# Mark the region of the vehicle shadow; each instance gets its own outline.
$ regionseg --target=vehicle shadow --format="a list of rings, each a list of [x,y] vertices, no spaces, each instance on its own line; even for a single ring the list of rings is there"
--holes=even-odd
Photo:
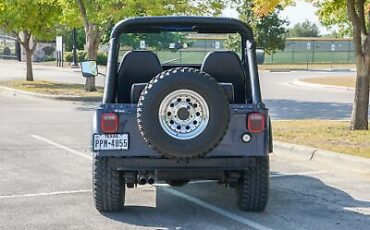
[[[272,178],[270,200],[264,213],[249,213],[240,211],[236,205],[235,190],[218,185],[214,182],[189,184],[180,188],[156,187],[156,207],[136,206],[126,206],[122,212],[104,214],[106,218],[136,226],[155,227],[159,229],[198,229],[205,226],[216,226],[229,229],[239,229],[246,226],[215,213],[181,198],[177,197],[165,190],[172,189],[196,198],[209,204],[223,209],[234,214],[275,229],[333,229],[366,229],[370,223],[369,213],[363,212],[370,208],[370,202],[357,200],[347,193],[324,183],[319,179],[308,176],[290,176]]]

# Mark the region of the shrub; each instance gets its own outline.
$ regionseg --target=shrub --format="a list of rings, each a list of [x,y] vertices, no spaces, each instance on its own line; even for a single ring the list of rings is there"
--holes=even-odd
[[[107,65],[107,54],[104,52],[98,52],[97,56],[96,61],[98,65]],[[77,62],[81,62],[87,60],[87,52],[85,51],[77,51]],[[64,52],[64,61],[67,62],[72,62],[73,57],[73,53],[71,52]]]
[[[83,50],[80,51],[79,49],[77,52],[77,62],[81,62],[87,60],[87,52]]]
[[[87,53],[85,52],[87,51],[77,51],[77,62],[81,62],[86,60]],[[73,58],[73,52],[64,52],[64,61],[67,62],[72,62]]]
[[[45,62],[56,61],[56,58],[53,56],[45,56],[43,61]]]
[[[96,61],[98,65],[102,65],[106,66],[107,64],[107,58],[108,60],[107,54],[103,52],[99,52],[97,55],[97,59]]]
[[[73,56],[72,52],[64,52],[64,61],[67,62],[72,62]]]

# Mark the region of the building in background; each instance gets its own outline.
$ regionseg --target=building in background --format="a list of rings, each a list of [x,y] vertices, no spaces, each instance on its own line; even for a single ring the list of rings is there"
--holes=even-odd
[[[15,38],[9,36],[2,34],[4,35],[0,35],[0,59],[10,59],[19,60],[20,56],[20,48],[19,44]]]

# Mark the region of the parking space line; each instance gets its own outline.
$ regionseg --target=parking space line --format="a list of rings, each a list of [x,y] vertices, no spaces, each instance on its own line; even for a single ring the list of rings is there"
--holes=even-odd
[[[75,190],[73,191],[59,191],[55,192],[41,193],[29,194],[11,195],[0,196],[0,200],[2,199],[19,198],[35,197],[42,196],[60,195],[64,194],[68,194],[85,193],[89,193],[92,191],[90,190]]]
[[[49,144],[59,148],[67,151],[71,153],[90,160],[92,159],[92,156],[87,155],[75,150],[63,145],[57,143],[46,138],[36,135],[30,135],[34,138]]]
[[[167,187],[164,187],[163,190],[176,196],[184,199],[214,212],[238,222],[249,226],[258,230],[270,230],[271,228],[262,225],[258,223],[246,218],[233,213],[215,206],[205,202],[201,200],[183,193]]]
[[[217,182],[217,180],[198,180],[196,181],[190,181],[189,184],[193,184],[204,183]]]
[[[284,177],[295,176],[303,176],[308,175],[323,174],[328,172],[324,171],[310,171],[308,172],[293,173],[281,174],[274,174],[269,176],[272,178]]]

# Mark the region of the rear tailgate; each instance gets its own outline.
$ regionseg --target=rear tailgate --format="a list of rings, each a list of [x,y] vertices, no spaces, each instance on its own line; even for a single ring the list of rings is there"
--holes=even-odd
[[[105,104],[97,109],[94,119],[92,145],[92,150],[103,156],[147,157],[162,157],[156,151],[152,150],[144,140],[138,129],[136,119],[136,105],[132,104]],[[237,104],[230,104],[230,118],[229,127],[223,139],[218,146],[205,156],[208,157],[232,157],[263,156],[267,154],[268,150],[268,110],[264,108],[256,108],[255,105]],[[107,133],[102,130],[102,114],[111,113],[117,114],[118,122],[117,132],[112,133]],[[250,132],[248,125],[248,114],[259,113],[263,115],[264,125],[262,132]],[[249,142],[243,142],[243,134],[248,134],[250,138]]]

